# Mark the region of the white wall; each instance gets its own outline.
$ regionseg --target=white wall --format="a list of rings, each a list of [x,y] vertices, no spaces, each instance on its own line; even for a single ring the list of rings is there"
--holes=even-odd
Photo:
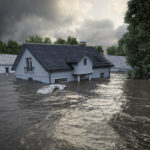
[[[40,81],[44,83],[49,83],[49,75],[48,73],[40,64],[31,53],[27,50],[26,49],[16,69],[16,78],[26,79],[27,80],[28,78],[32,78],[33,80]],[[32,58],[32,65],[35,69],[34,68],[34,73],[25,73],[24,67],[26,67],[26,58],[28,57]]]
[[[67,82],[76,81],[76,77],[74,76],[73,75],[73,69],[72,71],[68,71],[58,72],[54,72],[50,75],[51,81],[51,83],[55,83],[55,79],[58,79],[67,78]]]
[[[104,73],[104,77],[107,78],[109,78],[110,74],[109,68],[94,68],[93,71],[92,78],[100,78],[100,73]]]
[[[73,66],[74,68],[74,74],[78,75],[79,74],[89,74],[93,72],[92,66],[93,66],[91,59],[88,57],[86,56],[82,58],[78,64]],[[87,63],[88,64],[84,65],[84,61],[85,57],[87,59]]]
[[[0,66],[0,74],[2,74],[6,73],[6,69],[4,68],[8,67],[9,69],[9,73],[14,73],[16,71],[11,71],[12,65],[4,65]]]

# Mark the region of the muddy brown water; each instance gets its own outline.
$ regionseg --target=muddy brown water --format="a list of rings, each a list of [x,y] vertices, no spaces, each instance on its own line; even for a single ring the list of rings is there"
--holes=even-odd
[[[0,75],[0,150],[135,150],[150,150],[150,81],[146,80],[127,80],[125,74],[112,73],[110,79],[100,79],[89,81],[83,81],[79,84],[75,83],[67,83],[67,88],[63,91],[56,91],[52,94],[44,95],[36,94],[36,91],[45,84],[40,83],[16,80],[13,75],[9,76],[4,75]]]

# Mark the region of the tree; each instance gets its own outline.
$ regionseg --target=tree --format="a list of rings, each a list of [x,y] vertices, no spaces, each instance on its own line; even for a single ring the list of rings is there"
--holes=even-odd
[[[18,54],[19,53],[21,49],[21,45],[19,45],[16,41],[10,40],[7,42],[6,51],[6,53],[9,54]]]
[[[118,47],[116,53],[116,55],[121,56],[126,56],[126,46],[125,42],[127,34],[128,33],[124,34],[120,40],[118,42]]]
[[[65,44],[67,42],[62,38],[61,37],[57,38],[57,40],[55,42],[55,44]]]
[[[41,37],[37,35],[32,35],[34,36],[29,36],[27,40],[24,42],[29,43],[44,43],[51,44],[52,43],[50,38],[49,37],[45,37],[44,39]]]
[[[48,37],[46,37],[43,41],[43,43],[51,44],[52,43],[50,38]]]
[[[101,55],[103,55],[104,51],[101,45],[97,46],[94,46],[95,49],[99,52],[100,52]]]
[[[116,55],[117,49],[119,49],[115,46],[111,46],[107,48],[107,54],[110,55]]]
[[[6,52],[6,44],[4,42],[0,41],[0,54],[5,54]]]
[[[128,3],[128,10],[126,13],[125,19],[125,23],[129,24],[128,27],[128,32],[126,35],[125,41],[126,49],[127,60],[129,64],[133,69],[129,74],[129,77],[134,78],[150,78],[150,10],[150,1],[148,0],[130,0]]]
[[[79,44],[76,38],[74,37],[69,36],[67,39],[66,44],[69,45],[78,45]]]
[[[38,36],[39,35],[35,35],[33,36],[29,36],[27,40],[24,42],[29,43],[43,43],[42,37]]]

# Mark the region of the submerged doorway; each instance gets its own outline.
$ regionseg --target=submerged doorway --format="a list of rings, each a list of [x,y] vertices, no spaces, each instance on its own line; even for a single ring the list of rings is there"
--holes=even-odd
[[[100,73],[100,78],[104,78],[104,73]]]
[[[9,67],[5,67],[5,73],[9,73]]]

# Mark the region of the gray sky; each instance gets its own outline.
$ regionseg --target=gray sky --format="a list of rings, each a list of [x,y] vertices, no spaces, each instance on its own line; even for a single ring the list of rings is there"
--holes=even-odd
[[[113,44],[116,44],[118,40],[122,35],[122,34],[126,32],[126,26],[124,23],[124,16],[127,9],[127,0],[1,0],[0,7],[0,16],[1,20],[0,27],[0,40],[6,40],[11,39],[16,40],[22,42],[30,35],[34,35],[36,34],[44,37],[46,36],[50,37],[54,41],[57,37],[61,37],[65,38],[69,36],[69,35],[74,36],[80,41],[86,41],[88,45],[92,45],[99,44],[103,45],[104,48]]]

